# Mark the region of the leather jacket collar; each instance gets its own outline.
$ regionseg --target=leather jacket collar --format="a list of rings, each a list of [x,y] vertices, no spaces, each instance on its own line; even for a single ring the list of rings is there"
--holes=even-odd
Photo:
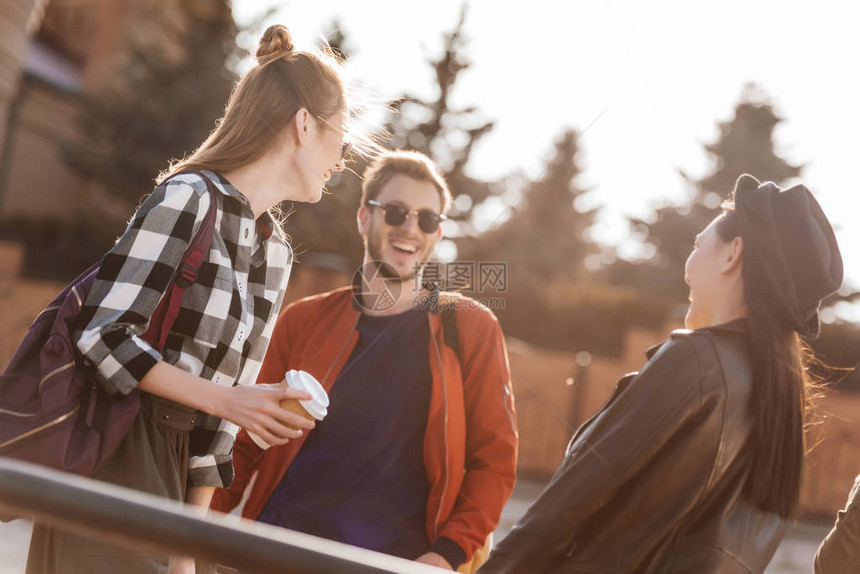
[[[708,331],[716,333],[722,333],[738,335],[744,335],[748,333],[748,320],[745,318],[739,318],[725,323],[701,328],[695,331]],[[664,341],[647,349],[645,353],[647,359],[650,360],[666,342]],[[670,338],[687,335],[693,332],[693,330],[685,329],[678,329],[671,333]]]

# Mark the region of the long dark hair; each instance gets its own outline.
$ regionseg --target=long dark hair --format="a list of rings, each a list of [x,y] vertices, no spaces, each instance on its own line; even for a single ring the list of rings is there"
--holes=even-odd
[[[743,272],[754,379],[751,408],[755,418],[748,446],[751,466],[744,492],[747,499],[758,508],[788,518],[796,514],[799,502],[806,449],[805,429],[811,412],[811,400],[816,384],[807,370],[813,355],[794,329],[780,320],[780,313],[773,307],[774,298],[755,270],[764,263],[755,259],[757,254],[745,251]],[[744,238],[735,212],[729,203],[724,214],[716,227],[717,234],[727,242],[739,236]]]

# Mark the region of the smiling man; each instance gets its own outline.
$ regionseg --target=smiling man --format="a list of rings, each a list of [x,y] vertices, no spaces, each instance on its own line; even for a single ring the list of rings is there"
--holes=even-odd
[[[494,314],[471,299],[443,293],[421,281],[421,273],[442,233],[440,225],[452,197],[436,165],[423,154],[399,151],[380,157],[367,169],[357,219],[366,254],[354,286],[301,300],[288,307],[279,319],[259,380],[280,380],[288,369],[301,369],[315,376],[330,394],[328,415],[301,438],[263,451],[242,431],[234,451],[235,478],[231,489],[217,491],[212,508],[227,512],[238,505],[254,472],[258,475],[242,512],[245,517],[449,569],[471,571],[477,567],[515,482],[517,436],[507,354],[501,330]],[[443,301],[448,305],[424,303]]]

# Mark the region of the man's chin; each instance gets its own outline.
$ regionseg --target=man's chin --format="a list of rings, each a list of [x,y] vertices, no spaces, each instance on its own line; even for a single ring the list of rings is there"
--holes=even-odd
[[[379,275],[388,280],[398,280],[405,283],[414,279],[416,275],[416,271],[415,268],[411,267],[407,269],[400,269],[396,266],[386,262],[382,262],[379,266]]]
[[[416,260],[410,264],[398,265],[377,256],[372,250],[370,254],[373,260],[377,262],[378,274],[382,277],[389,280],[399,280],[404,282],[413,280],[418,272],[426,263],[426,261],[420,261]]]

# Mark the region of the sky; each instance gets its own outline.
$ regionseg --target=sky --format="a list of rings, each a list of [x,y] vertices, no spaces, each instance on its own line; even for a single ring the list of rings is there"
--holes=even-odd
[[[854,168],[860,158],[860,75],[856,71],[860,34],[855,33],[859,8],[831,0],[808,3],[726,0],[708,3],[656,0],[650,2],[530,0],[526,2],[477,0],[467,3],[465,54],[472,64],[457,82],[452,98],[454,106],[474,106],[497,127],[476,147],[469,168],[472,176],[493,180],[519,170],[532,179],[539,177],[559,135],[568,127],[581,131],[578,165],[584,170],[576,183],[589,191],[581,199],[582,208],[600,208],[592,238],[617,247],[623,256],[640,253],[627,236],[626,216],[647,217],[656,206],[685,201],[689,192],[678,170],[699,179],[715,167],[703,146],[718,140],[718,123],[730,120],[747,84],[755,82],[784,120],[774,133],[775,151],[792,164],[805,166],[800,178],[785,183],[804,183],[817,197],[836,228],[845,264],[847,281],[860,288],[860,226],[855,223],[860,204]],[[344,78],[383,99],[407,93],[433,97],[435,80],[427,61],[441,55],[442,35],[456,26],[464,1],[444,0],[421,2],[326,0],[316,1],[233,0],[236,21],[245,25],[272,7],[277,11],[263,23],[256,36],[241,38],[251,50],[267,24],[280,23],[289,27],[298,48],[310,48],[337,18],[347,35],[351,56],[344,69]],[[841,317],[860,321],[860,308],[839,308]]]

